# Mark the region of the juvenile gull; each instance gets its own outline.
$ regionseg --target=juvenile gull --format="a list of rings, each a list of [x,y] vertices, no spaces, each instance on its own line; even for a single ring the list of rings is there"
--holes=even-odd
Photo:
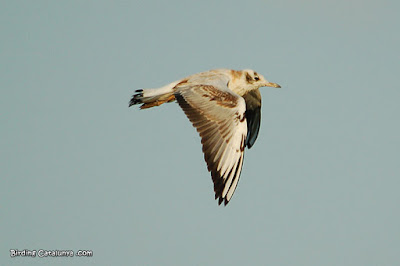
[[[205,160],[212,177],[214,185],[215,199],[218,199],[218,204],[228,204],[237,186],[243,163],[244,150],[246,146],[250,149],[256,141],[260,127],[261,111],[261,100],[260,87],[270,87],[281,88],[278,84],[267,81],[263,76],[252,70],[243,70],[239,71],[226,69],[218,69],[192,75],[159,88],[153,89],[138,89],[130,101],[129,106],[141,104],[140,109],[146,109],[176,100],[200,135]]]

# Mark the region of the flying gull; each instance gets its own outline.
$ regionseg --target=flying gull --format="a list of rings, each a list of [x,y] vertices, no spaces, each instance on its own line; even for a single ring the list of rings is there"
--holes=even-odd
[[[200,135],[205,160],[212,177],[214,185],[215,199],[218,199],[218,204],[228,204],[237,186],[243,164],[244,150],[246,146],[250,149],[256,141],[260,129],[261,109],[261,100],[260,87],[270,87],[281,88],[278,84],[267,81],[263,76],[252,70],[243,70],[239,71],[226,69],[218,69],[192,75],[159,88],[153,89],[138,89],[130,101],[129,106],[141,104],[140,109],[146,109],[176,100]]]

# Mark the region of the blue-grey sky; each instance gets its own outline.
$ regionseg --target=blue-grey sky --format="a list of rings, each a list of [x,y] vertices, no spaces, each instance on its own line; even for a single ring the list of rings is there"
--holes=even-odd
[[[400,265],[400,136],[400,93],[398,80],[400,67],[399,2],[395,1],[177,1],[3,1],[0,5],[0,125],[1,205],[0,265],[329,265]],[[200,138],[176,103],[142,111],[127,106],[135,88],[158,87],[193,73],[220,67],[236,69],[252,68],[273,82],[279,83],[283,89],[263,88],[262,129],[253,148],[246,151],[242,174],[236,193],[227,207],[218,206],[214,200],[213,185],[201,152]],[[93,250],[92,258],[10,258],[10,249],[49,250]]]

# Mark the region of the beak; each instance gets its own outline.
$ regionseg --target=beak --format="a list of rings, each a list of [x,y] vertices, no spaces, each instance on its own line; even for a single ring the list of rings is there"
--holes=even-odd
[[[278,84],[270,82],[268,82],[264,84],[265,87],[269,87],[280,88],[282,87]]]

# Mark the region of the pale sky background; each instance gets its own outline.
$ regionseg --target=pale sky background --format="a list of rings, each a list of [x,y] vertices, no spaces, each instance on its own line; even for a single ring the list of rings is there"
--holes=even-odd
[[[0,8],[0,150],[1,177],[0,196],[0,265],[327,265],[400,265],[400,72],[400,1],[394,1],[179,1],[1,1]],[[128,107],[128,102],[135,89],[143,87],[158,87],[190,74],[220,67],[238,69],[253,68],[272,82],[278,82],[283,89],[263,88],[262,129],[253,149],[246,151],[244,166],[236,193],[227,207],[218,206],[214,198],[213,185],[201,152],[200,138],[176,103],[143,111]],[[10,258],[9,249],[94,250],[93,258]]]

